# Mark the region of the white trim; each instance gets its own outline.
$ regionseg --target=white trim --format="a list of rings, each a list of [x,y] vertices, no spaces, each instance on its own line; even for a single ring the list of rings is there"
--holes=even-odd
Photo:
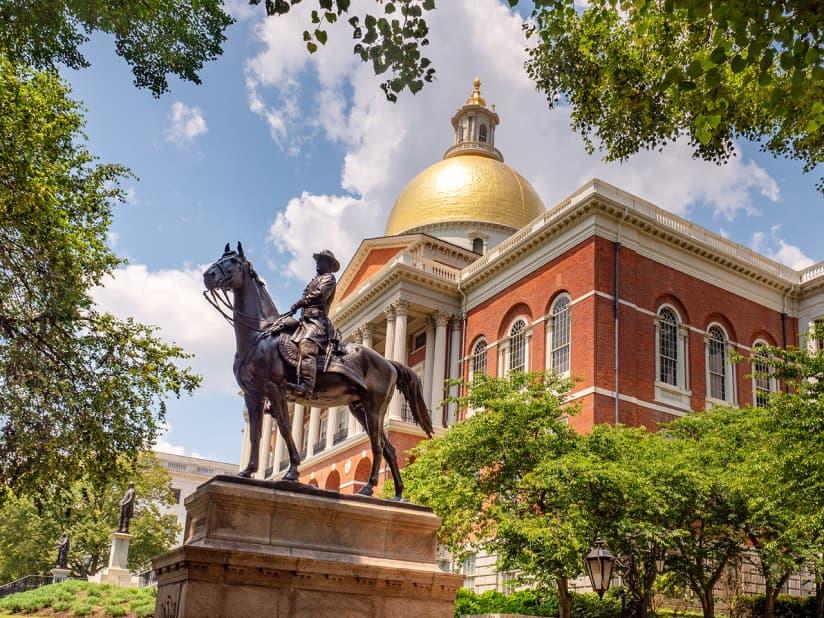
[[[571,371],[572,347],[571,310],[572,306],[570,294],[565,291],[558,294],[550,305],[549,312],[545,317],[547,325],[545,330],[546,340],[546,349],[545,368],[548,370],[554,370],[552,362],[554,347],[553,336],[554,338],[554,307],[563,299],[567,299],[567,306],[565,310],[567,314],[566,318],[567,322],[567,369],[563,372],[559,372],[558,375],[565,378],[569,377]]]
[[[755,369],[756,361],[755,359],[758,355],[756,347],[760,345],[769,346],[769,343],[762,339],[756,339],[752,345],[752,351],[749,358],[751,370],[752,394],[752,405],[759,408],[757,400],[758,391],[755,374],[756,368]],[[773,369],[768,366],[768,373],[770,374],[768,386],[768,395],[777,391],[778,391],[778,381],[775,377]]]
[[[630,403],[649,409],[675,416],[681,417],[686,415],[686,412],[675,408],[671,408],[646,401],[627,395],[619,394],[620,401],[624,401]],[[592,386],[572,393],[564,398],[564,404],[589,395],[596,394],[615,399],[615,392],[604,388]]]
[[[512,329],[518,321],[523,321],[525,325],[523,332],[524,336],[524,372],[530,372],[530,348],[533,328],[531,323],[526,315],[521,314],[515,317],[510,323],[506,331],[507,335],[504,339],[500,340],[499,353],[499,369],[498,376],[506,377],[510,372],[510,350],[511,334]]]
[[[705,386],[707,406],[714,405],[726,405],[737,406],[737,384],[735,366],[731,361],[729,357],[729,346],[732,342],[730,340],[729,335],[723,325],[717,322],[712,322],[708,324],[704,340],[705,372]],[[725,346],[724,355],[724,367],[725,371],[724,380],[725,392],[726,398],[722,400],[716,398],[711,395],[710,365],[709,360],[710,330],[714,327],[718,328],[723,332]]]

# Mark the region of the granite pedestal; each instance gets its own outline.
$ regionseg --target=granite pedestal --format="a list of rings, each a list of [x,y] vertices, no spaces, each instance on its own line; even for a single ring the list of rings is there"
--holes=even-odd
[[[315,618],[332,615],[336,618],[453,618],[455,595],[464,577],[440,572],[435,561],[436,533],[441,521],[427,508],[360,496],[351,496],[284,481],[266,481],[219,476],[199,487],[186,501],[186,526],[183,545],[152,560],[158,583],[156,618]]]
[[[136,585],[130,572],[127,564],[130,541],[133,537],[129,533],[113,532],[110,536],[111,546],[108,566],[102,572],[99,579],[100,583],[108,583],[117,586],[131,587]]]
[[[254,480],[220,476],[199,487],[186,501],[187,516],[184,545],[151,561],[159,579],[155,618],[325,618],[453,618],[455,593],[462,584],[462,576],[440,572],[436,563],[436,533],[441,521],[428,508],[365,497],[344,495],[290,482]]]

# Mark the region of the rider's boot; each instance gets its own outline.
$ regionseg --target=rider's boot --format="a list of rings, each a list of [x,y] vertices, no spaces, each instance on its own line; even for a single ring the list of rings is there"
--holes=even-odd
[[[298,382],[295,389],[300,397],[309,398],[313,397],[316,379],[317,367],[316,357],[305,357],[301,359],[298,370]]]

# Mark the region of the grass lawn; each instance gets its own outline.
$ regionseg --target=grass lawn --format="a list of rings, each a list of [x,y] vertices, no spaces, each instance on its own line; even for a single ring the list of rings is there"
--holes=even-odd
[[[115,617],[132,618],[147,618],[154,615],[156,588],[120,588],[83,581],[72,580],[46,586],[33,590],[8,596],[0,599],[0,618],[15,618],[21,616],[32,618],[71,618],[78,617],[101,618]]]

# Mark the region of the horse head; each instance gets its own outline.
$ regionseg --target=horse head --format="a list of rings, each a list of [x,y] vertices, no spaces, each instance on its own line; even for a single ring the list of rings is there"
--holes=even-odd
[[[226,291],[239,289],[243,284],[243,275],[245,267],[248,263],[245,257],[241,243],[237,243],[237,251],[231,249],[230,242],[226,244],[223,255],[205,270],[203,277],[204,285],[208,291],[219,290]]]

